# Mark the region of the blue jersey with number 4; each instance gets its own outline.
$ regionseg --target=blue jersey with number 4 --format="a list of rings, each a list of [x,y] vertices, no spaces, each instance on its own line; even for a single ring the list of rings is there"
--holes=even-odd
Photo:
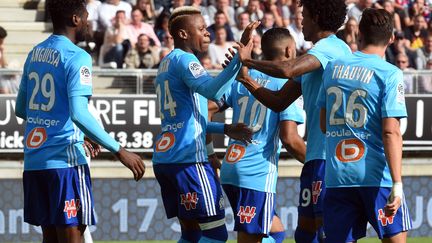
[[[208,115],[207,99],[200,94],[207,95],[206,97],[213,98],[217,97],[216,91],[225,89],[215,83],[230,85],[232,83],[240,68],[238,59],[233,60],[215,79],[204,69],[195,55],[180,49],[174,49],[161,61],[155,83],[162,126],[161,133],[157,136],[155,145],[154,146],[153,163],[183,163],[204,162],[208,161],[206,149],[206,130]]]
[[[376,55],[366,54],[359,51],[351,55],[330,63],[323,74],[324,82],[317,101],[318,106],[326,109],[326,147],[327,157],[325,178],[327,187],[353,187],[357,186],[374,187],[392,187],[392,181],[384,151],[382,136],[382,118],[397,117],[406,117],[406,111],[404,93],[403,75],[401,70]]]
[[[286,109],[279,113],[274,112],[263,105],[240,83],[234,82],[230,91],[225,94],[225,104],[233,108],[233,123],[245,123],[254,131],[252,144],[246,145],[236,140],[230,139],[227,151],[221,169],[221,183],[234,185],[239,187],[251,189],[264,192],[276,193],[277,169],[281,144],[279,137],[279,126],[280,122],[289,120],[299,123],[304,123],[303,113],[300,102],[296,101]],[[263,86],[271,90],[280,90],[287,80],[272,77],[260,72],[256,70],[250,70],[249,75]]]
[[[83,146],[83,134],[73,123],[70,116],[69,103],[69,97],[76,96],[92,96],[92,81],[91,70],[92,60],[89,54],[77,46],[64,36],[60,35],[51,35],[48,39],[37,45],[29,54],[26,61],[20,86],[20,92],[26,92],[26,122],[24,146],[24,170],[36,170],[71,167],[87,163]]]

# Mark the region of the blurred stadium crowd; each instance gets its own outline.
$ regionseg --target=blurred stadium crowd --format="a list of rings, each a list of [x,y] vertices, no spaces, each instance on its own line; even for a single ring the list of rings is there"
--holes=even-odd
[[[221,69],[227,48],[235,44],[239,39],[248,23],[255,20],[262,20],[253,41],[253,57],[258,59],[262,58],[262,52],[260,44],[261,35],[267,30],[274,27],[286,27],[295,38],[298,55],[304,54],[313,45],[304,39],[302,31],[302,14],[296,0],[115,0],[87,0],[88,19],[90,26],[90,34],[88,42],[78,44],[87,50],[93,57],[94,65],[103,68],[119,69],[126,68],[153,69],[157,68],[161,59],[173,49],[173,40],[168,30],[168,20],[171,12],[177,7],[191,5],[201,9],[211,35],[211,42],[208,52],[200,54],[200,59],[205,69]],[[394,23],[395,41],[387,50],[385,59],[389,62],[397,66],[403,71],[424,70],[432,70],[432,0],[347,0],[347,17],[345,25],[338,31],[337,36],[345,41],[354,52],[358,47],[358,23],[365,8],[383,8],[394,15]],[[418,80],[416,89],[418,93],[432,93],[432,79],[425,75]],[[0,27],[0,67],[4,68],[8,66],[3,54],[3,41],[7,35],[7,31]],[[414,85],[412,81],[413,77],[405,74],[405,93],[413,93]]]

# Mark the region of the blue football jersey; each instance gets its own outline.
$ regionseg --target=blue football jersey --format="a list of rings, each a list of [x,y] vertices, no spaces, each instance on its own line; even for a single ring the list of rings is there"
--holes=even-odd
[[[83,147],[83,134],[73,123],[70,116],[69,103],[69,97],[76,96],[92,96],[92,60],[90,55],[70,41],[67,37],[60,35],[51,35],[48,39],[37,45],[29,54],[24,67],[20,88],[26,93],[26,112],[27,116],[25,129],[24,170],[35,170],[72,167],[86,163],[85,153]]]
[[[211,83],[213,78],[202,66],[197,58],[194,54],[186,52],[180,49],[174,49],[161,61],[155,83],[161,119],[161,133],[157,136],[154,148],[153,163],[185,163],[204,162],[208,161],[206,149],[206,130],[208,115],[207,99],[199,94],[197,90],[201,89]],[[237,73],[231,73],[231,80]]]
[[[405,104],[403,74],[401,70],[376,55],[367,54],[359,52],[350,55],[330,63],[323,74],[324,82],[317,100],[317,105],[326,109],[326,147],[327,157],[325,178],[327,187],[350,187],[354,186],[377,187],[392,187],[392,181],[384,151],[382,136],[382,119],[390,117],[407,117]]]
[[[303,112],[298,101],[295,102],[282,112],[277,113],[267,108],[256,99],[241,83],[234,82],[231,89],[225,96],[225,104],[233,108],[233,123],[245,123],[254,131],[252,144],[246,145],[236,140],[230,139],[227,151],[222,165],[220,178],[222,184],[229,184],[241,187],[266,192],[276,193],[277,170],[279,155],[281,147],[281,143],[279,137],[279,121],[291,120],[300,123],[304,123]],[[271,90],[280,90],[287,80],[272,77],[260,72],[256,70],[250,70],[249,75],[263,86]]]
[[[318,41],[313,48],[306,53],[316,57],[321,62],[321,68],[312,72],[304,74],[299,78],[301,82],[302,91],[304,102],[304,109],[306,112],[307,146],[306,157],[306,162],[317,159],[325,159],[325,137],[321,132],[319,126],[319,111],[316,105],[316,98],[322,82],[322,76],[323,72],[326,67],[328,62],[342,56],[350,55],[351,51],[344,41],[341,40],[334,35],[331,35]]]

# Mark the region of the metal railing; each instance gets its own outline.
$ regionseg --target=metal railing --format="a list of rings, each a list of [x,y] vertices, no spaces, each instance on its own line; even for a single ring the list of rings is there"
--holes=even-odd
[[[157,69],[107,69],[93,68],[93,88],[95,94],[155,94],[154,84],[153,86],[154,79],[157,73]],[[404,72],[405,90],[405,94],[432,94],[432,70],[411,70]],[[0,69],[0,94],[5,93],[12,94],[17,92],[21,78],[22,69]],[[208,72],[212,75],[217,75],[221,70],[209,70]]]

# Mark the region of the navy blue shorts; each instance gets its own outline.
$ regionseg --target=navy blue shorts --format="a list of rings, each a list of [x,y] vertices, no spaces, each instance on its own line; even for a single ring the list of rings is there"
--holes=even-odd
[[[387,199],[391,191],[391,188],[379,187],[345,187],[343,188],[328,188],[326,194],[324,201],[325,206],[324,217],[324,229],[326,237],[326,243],[334,243],[353,242],[365,236],[368,222],[370,223],[377,233],[380,239],[384,238],[388,238],[401,232],[411,229],[412,225],[405,199],[402,197],[401,206],[394,217],[386,217],[384,214],[384,207],[387,203]]]
[[[302,172],[300,178],[300,191],[298,211],[299,216],[303,216],[309,218],[322,217],[323,211],[323,200],[326,191],[324,179],[325,175],[325,160],[317,159],[319,160],[312,160],[306,163],[303,167]]]
[[[275,213],[274,205],[275,201],[275,194],[271,193],[258,191],[226,184],[224,184],[223,188],[230,202],[232,208],[235,221],[234,231],[242,231],[251,234],[263,234],[268,235],[270,231],[273,217]]]
[[[93,206],[93,198],[92,194],[90,174],[87,164],[68,168],[28,171],[24,171],[23,175],[24,197],[24,221],[30,224],[40,226],[64,226],[93,225],[96,223]]]
[[[205,219],[211,217],[214,219],[221,219],[225,217],[224,205],[224,201],[220,184],[217,177],[209,163],[186,163],[182,164],[154,164],[153,169],[157,180],[161,188],[161,194],[165,210],[168,218],[178,217],[180,219]]]

